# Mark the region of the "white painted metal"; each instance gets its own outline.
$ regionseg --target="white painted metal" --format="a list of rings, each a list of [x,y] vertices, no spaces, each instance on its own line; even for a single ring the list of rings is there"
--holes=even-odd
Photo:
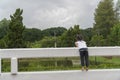
[[[68,56],[66,57],[75,56],[79,56],[79,52],[77,48],[73,47],[71,49],[71,47],[69,48],[25,48],[21,49],[23,48],[17,49],[1,49],[0,52],[1,58],[13,58],[11,57],[24,58],[39,57],[64,57]],[[89,55],[92,56],[117,56],[119,55],[120,57],[120,47],[91,47],[87,48],[89,49]]]
[[[118,69],[114,70],[105,69],[101,70],[90,70],[87,72],[81,72],[81,70],[77,70],[61,71],[52,71],[36,72],[19,72],[18,75],[12,75],[9,73],[5,73],[1,74],[0,79],[1,80],[120,80],[120,69],[116,70]]]
[[[11,49],[1,49],[0,52],[0,71],[1,75],[0,76],[0,80],[120,80],[120,69],[116,70],[95,70],[91,70],[87,72],[75,71],[53,71],[37,72],[17,72],[18,68],[17,58],[29,58],[34,57],[32,58],[41,57],[64,57],[79,56],[79,53],[78,48],[73,47],[71,48],[27,48]],[[89,47],[89,55],[92,56],[120,56],[120,47]],[[4,58],[11,58],[11,73],[1,73],[1,59]],[[12,74],[18,74],[16,75],[10,75]]]
[[[77,55],[78,57],[79,53],[78,55],[78,50],[75,48],[31,48],[27,49],[29,48],[25,48],[23,49],[2,49],[0,53],[1,54],[3,58],[8,58],[15,57],[20,58],[35,57],[57,57],[72,56],[76,56]]]
[[[1,57],[0,60],[0,76],[1,74],[1,67],[2,69],[1,62]]]
[[[18,65],[17,58],[11,58],[11,74],[16,75],[18,71]]]

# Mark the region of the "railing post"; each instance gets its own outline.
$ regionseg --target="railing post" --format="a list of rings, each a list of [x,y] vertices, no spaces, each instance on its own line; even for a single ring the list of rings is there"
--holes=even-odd
[[[1,61],[1,57],[0,59],[0,76],[1,74],[2,66]]]
[[[18,65],[17,58],[13,57],[15,58],[11,58],[11,74],[16,75],[18,71]]]

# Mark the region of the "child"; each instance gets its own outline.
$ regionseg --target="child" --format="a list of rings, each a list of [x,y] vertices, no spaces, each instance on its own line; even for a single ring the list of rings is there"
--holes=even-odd
[[[78,40],[75,42],[76,47],[80,48],[79,49],[80,56],[82,68],[82,72],[85,68],[86,72],[87,70],[88,72],[89,60],[88,58],[89,58],[87,45],[85,41],[83,39],[81,35],[77,35],[76,39]]]

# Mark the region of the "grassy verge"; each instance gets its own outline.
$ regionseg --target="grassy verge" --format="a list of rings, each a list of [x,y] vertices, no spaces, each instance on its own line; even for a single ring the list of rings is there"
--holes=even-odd
[[[68,58],[34,58],[22,59],[18,59],[18,70],[21,71],[46,71],[61,70],[77,70],[81,69],[79,57],[70,57]],[[120,68],[120,57],[90,57],[90,68],[93,69],[107,69],[116,68]],[[2,59],[2,71],[5,72],[10,72],[10,59]]]

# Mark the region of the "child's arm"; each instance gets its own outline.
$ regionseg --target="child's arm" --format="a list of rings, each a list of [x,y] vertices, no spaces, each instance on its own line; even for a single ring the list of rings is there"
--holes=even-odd
[[[76,42],[75,41],[75,46],[78,47],[78,43]]]

